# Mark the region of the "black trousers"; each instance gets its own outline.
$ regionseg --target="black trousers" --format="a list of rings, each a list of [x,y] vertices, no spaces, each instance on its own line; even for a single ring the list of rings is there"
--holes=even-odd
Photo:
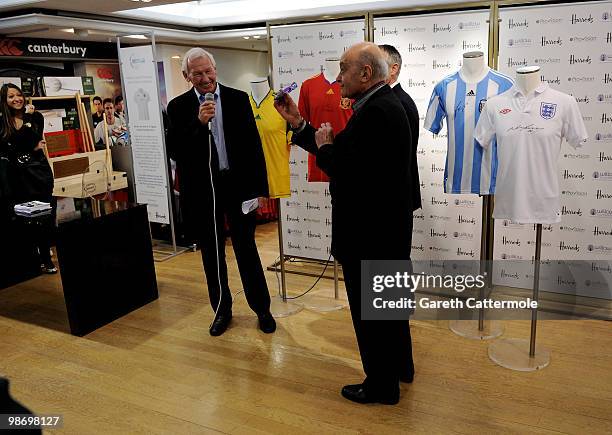
[[[226,233],[224,229],[225,215],[228,219],[231,239],[245,295],[250,308],[257,314],[267,313],[270,309],[270,297],[261,262],[255,241],[256,215],[255,211],[245,215],[242,211],[242,201],[236,200],[231,188],[231,172],[227,172],[222,175],[215,175],[214,183],[216,200],[216,220],[218,240],[216,244],[214,227],[212,219],[213,207],[203,216],[199,217],[202,224],[198,231],[202,257],[212,310],[216,310],[219,305],[218,314],[230,314],[232,307],[232,296],[228,282],[225,248]],[[217,264],[217,245],[219,262]]]
[[[400,321],[392,320],[361,320],[361,273],[360,260],[345,260],[341,262],[350,309],[363,367],[366,377],[363,387],[375,394],[394,394],[399,388],[399,377],[412,377],[414,373],[410,328],[407,320]]]

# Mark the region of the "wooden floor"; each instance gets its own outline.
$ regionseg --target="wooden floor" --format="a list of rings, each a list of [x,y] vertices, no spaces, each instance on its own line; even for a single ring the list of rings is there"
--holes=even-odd
[[[518,373],[498,367],[487,358],[487,342],[466,340],[450,332],[445,323],[412,322],[416,375],[413,385],[402,385],[402,396],[399,406],[361,406],[346,401],[338,394],[343,384],[359,382],[363,378],[348,310],[323,314],[309,311],[278,320],[278,331],[272,335],[261,334],[242,294],[236,298],[232,328],[222,336],[214,339],[207,334],[212,315],[207,296],[199,253],[188,253],[156,266],[160,293],[159,300],[83,338],[70,336],[58,276],[44,276],[0,292],[0,372],[11,379],[13,396],[39,414],[63,414],[65,428],[54,433],[99,434],[298,433],[560,433],[593,434],[612,433],[612,324],[600,321],[544,321],[539,324],[539,343],[552,350],[551,366],[537,373]],[[278,254],[275,224],[268,224],[258,228],[258,242],[264,265],[272,264]],[[529,325],[525,321],[505,322],[507,337],[527,337]],[[310,286],[312,277],[289,275],[289,286],[296,293]],[[241,288],[231,249],[227,250],[234,292]],[[266,272],[271,292],[276,292],[278,282],[272,272]],[[332,294],[331,281],[322,284]],[[100,272],[92,268],[92,279]]]

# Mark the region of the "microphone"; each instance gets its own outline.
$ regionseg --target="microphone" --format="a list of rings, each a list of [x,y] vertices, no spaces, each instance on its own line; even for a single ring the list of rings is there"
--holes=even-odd
[[[205,101],[203,102],[209,102],[207,101],[214,102],[214,96],[211,92],[205,94]],[[208,127],[210,131],[212,129],[211,125],[211,121],[209,119],[208,123]]]

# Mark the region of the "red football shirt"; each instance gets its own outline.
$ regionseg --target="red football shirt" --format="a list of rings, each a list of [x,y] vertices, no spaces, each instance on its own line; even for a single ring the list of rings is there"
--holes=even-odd
[[[300,113],[314,128],[318,129],[322,123],[327,122],[331,123],[335,136],[344,129],[352,113],[352,100],[341,97],[340,84],[337,82],[329,83],[325,78],[322,72],[304,81],[301,86],[298,106]],[[309,154],[308,159],[308,182],[326,182],[330,180],[325,173],[316,165],[316,159],[313,155]]]

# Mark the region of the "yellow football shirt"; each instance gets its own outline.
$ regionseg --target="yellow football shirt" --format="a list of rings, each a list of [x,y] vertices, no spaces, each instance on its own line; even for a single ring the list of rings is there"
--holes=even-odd
[[[258,107],[251,94],[250,99],[251,105],[261,140],[266,163],[270,198],[275,198],[290,197],[290,171],[289,167],[290,149],[290,145],[287,136],[287,126],[286,122],[278,113],[274,107],[274,98],[270,90]]]

